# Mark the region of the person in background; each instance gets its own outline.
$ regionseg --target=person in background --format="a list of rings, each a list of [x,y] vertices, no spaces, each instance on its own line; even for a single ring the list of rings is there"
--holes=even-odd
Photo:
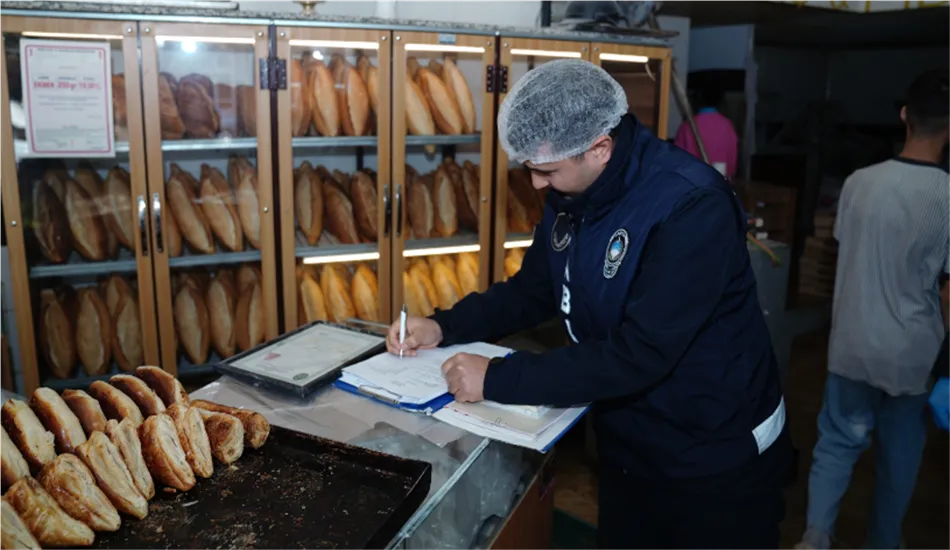
[[[901,156],[857,171],[844,182],[834,231],[839,247],[828,360],[829,373],[818,423],[819,436],[810,470],[806,533],[797,548],[829,548],[840,501],[849,484],[853,466],[870,444],[872,432],[876,432],[875,493],[866,540],[868,548],[897,548],[901,541],[901,525],[913,492],[926,438],[929,379],[946,330],[940,301],[942,275],[949,270],[950,214],[948,174],[937,165],[950,135],[948,73],[946,69],[924,73],[911,84],[900,115],[907,127],[907,138]]]
[[[719,112],[718,108],[722,102],[724,95],[721,85],[714,82],[708,82],[699,89],[697,104],[697,111],[694,117],[697,129],[703,142],[709,164],[717,168],[731,182],[736,175],[739,145],[737,134],[731,120]],[[688,121],[684,121],[679,128],[674,141],[675,145],[689,152],[698,158],[702,157],[691,127]]]
[[[396,321],[387,335],[387,349],[395,354],[470,342],[493,342],[558,316],[573,343],[540,354],[521,351],[499,358],[458,352],[441,365],[448,389],[459,402],[492,401],[509,404],[565,406],[592,403],[600,466],[598,544],[605,548],[777,548],[791,447],[779,374],[746,245],[746,221],[732,187],[711,167],[655,136],[629,112],[625,91],[606,71],[586,61],[564,59],[547,62],[528,72],[509,92],[498,114],[498,140],[511,159],[527,166],[535,189],[546,191],[544,215],[518,273],[480,293],[470,293],[449,310],[439,310],[430,318],[408,317],[404,343]]]

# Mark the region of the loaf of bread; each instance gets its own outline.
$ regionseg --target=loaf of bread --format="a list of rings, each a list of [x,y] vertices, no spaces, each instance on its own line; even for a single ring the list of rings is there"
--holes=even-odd
[[[233,285],[234,283],[222,277],[216,277],[209,283],[206,293],[206,306],[209,314],[211,344],[217,354],[222,358],[234,356],[235,344],[234,322],[236,305],[236,297]]]
[[[336,67],[334,73],[339,111],[344,134],[351,136],[362,136],[369,134],[369,122],[371,113],[370,98],[364,82],[357,69],[341,58],[341,62]]]
[[[378,116],[379,97],[378,80],[378,71],[367,56],[361,55],[358,60],[357,64],[357,68],[364,83],[369,97],[372,110],[375,115]]]
[[[357,318],[365,321],[376,322],[380,321],[378,303],[378,294],[377,279],[375,273],[366,264],[360,264],[355,268],[352,280],[351,289],[352,297]]]
[[[406,79],[404,84],[406,120],[407,129],[409,134],[423,136],[434,135],[436,130],[434,120],[425,96],[419,85],[413,79]]]
[[[166,197],[170,213],[174,218],[183,237],[196,252],[207,254],[214,254],[214,243],[211,231],[210,223],[198,203],[198,191],[191,176],[172,163],[170,169],[171,174],[166,184]]]
[[[345,195],[349,196],[350,192],[350,183],[351,179],[348,175],[337,169],[334,169],[332,173],[332,180],[337,183],[339,189],[343,191]]]
[[[238,268],[236,278],[236,287],[239,295],[246,293],[253,283],[260,283],[262,279],[261,273],[259,267],[253,264],[243,264]]]
[[[507,192],[507,228],[508,232],[517,233],[527,233],[533,230],[533,226],[528,219],[529,216],[527,207],[516,192],[516,187],[509,179],[509,184]]]
[[[298,277],[299,297],[299,316],[298,323],[307,323],[319,320],[328,321],[328,313],[323,292],[319,284],[311,274],[305,271],[301,270]]]
[[[213,464],[210,444],[199,409],[182,403],[178,403],[166,409],[168,416],[174,421],[180,442],[185,453],[186,460],[197,477],[209,478],[213,473]]]
[[[0,546],[4,549],[9,549],[40,550],[41,546],[23,520],[16,511],[13,506],[4,499],[0,503]]]
[[[132,293],[120,296],[114,311],[112,328],[113,340],[113,354],[117,364],[122,371],[131,372],[144,361],[144,353],[140,313],[138,301]]]
[[[166,209],[164,216],[162,217],[163,231],[165,241],[165,245],[168,256],[173,258],[181,256],[183,249],[182,236],[177,222],[173,213]]]
[[[522,248],[515,248],[514,249],[510,249],[506,255],[504,263],[504,269],[506,278],[514,276],[520,270],[524,253]]]
[[[68,257],[71,249],[70,230],[66,212],[61,200],[51,185],[45,181],[38,181],[33,188],[33,230],[41,252],[51,263],[64,263]]]
[[[437,128],[444,134],[453,135],[461,134],[463,130],[462,116],[455,98],[440,78],[426,68],[418,68],[415,78],[429,106]]]
[[[31,477],[24,477],[12,485],[2,500],[11,505],[40,545],[46,548],[65,547],[70,548],[88,546],[94,542],[94,533],[88,526],[68,515],[38,481]]]
[[[238,137],[240,134],[240,119],[238,109],[237,89],[227,84],[220,83],[215,85],[213,97],[214,101],[214,106],[219,118],[219,133],[221,137]]]
[[[145,462],[141,444],[138,434],[138,429],[130,419],[124,419],[120,422],[115,420],[109,420],[106,426],[105,432],[109,439],[118,449],[128,469],[134,485],[140,494],[147,500],[154,497],[155,489],[153,480]]]
[[[543,201],[535,189],[532,184],[530,175],[524,170],[520,169],[514,169],[509,171],[509,188],[513,191],[519,202],[523,207],[526,214],[527,221],[533,229],[541,220],[543,215]]]
[[[462,126],[462,132],[468,134],[476,132],[476,111],[474,102],[471,91],[465,78],[453,59],[445,57],[442,71],[440,75],[446,87],[457,102]]]
[[[450,237],[456,234],[458,230],[458,215],[456,201],[456,194],[453,182],[446,167],[442,165],[436,171],[433,184],[432,197],[435,208],[434,227],[436,235],[442,237]]]
[[[125,82],[125,78],[123,74],[114,74],[111,79],[115,138],[118,141],[128,141],[128,127],[127,104]]]
[[[29,466],[21,453],[7,433],[5,429],[0,426],[0,432],[2,432],[2,441],[0,441],[0,471],[2,471],[2,490],[4,491],[11,485],[23,477],[30,475]]]
[[[186,129],[181,117],[176,98],[178,84],[176,79],[168,73],[163,72],[159,76],[159,107],[160,121],[162,132],[162,139],[167,140],[176,140],[182,138]]]
[[[210,342],[210,332],[208,312],[200,291],[188,286],[182,286],[175,295],[174,304],[174,317],[176,333],[184,351],[192,364],[200,365],[206,363]]]
[[[354,318],[356,313],[350,290],[349,274],[345,268],[337,264],[326,264],[323,269],[321,275],[320,286],[324,292],[329,322],[343,322],[347,319]]]
[[[440,262],[432,267],[433,281],[438,297],[438,304],[439,308],[445,310],[449,309],[457,303],[463,295],[460,284],[456,275],[455,271],[449,263],[444,262]]]
[[[10,398],[0,409],[0,423],[16,446],[34,473],[38,472],[56,457],[53,434],[45,429],[36,415],[25,402]]]
[[[240,420],[244,427],[245,443],[253,449],[258,449],[265,443],[269,435],[270,429],[270,425],[263,415],[251,410],[231,407],[203,400],[197,400],[193,402],[194,406],[208,411],[228,414],[234,416]]]
[[[324,216],[324,222],[327,230],[342,244],[356,244],[360,242],[359,236],[354,217],[352,202],[338,185],[328,185],[323,185],[324,205],[325,209]]]
[[[87,440],[79,420],[58,393],[51,389],[42,387],[35,390],[30,400],[31,408],[46,429],[54,435],[55,448],[57,453],[72,453],[81,444]]]
[[[352,199],[354,216],[359,235],[368,242],[376,242],[378,227],[377,192],[375,183],[369,174],[364,171],[356,171],[350,180],[350,195]]]
[[[429,238],[435,235],[435,219],[436,215],[431,192],[421,178],[417,177],[408,182],[407,189],[407,215],[413,238]]]
[[[78,356],[87,374],[93,376],[105,373],[109,370],[113,348],[112,318],[105,303],[94,289],[86,288],[77,291],[77,300],[75,330],[75,339]]]
[[[178,84],[177,101],[181,117],[189,135],[194,138],[203,139],[216,137],[220,126],[218,114],[215,110],[213,95],[214,91],[212,82],[205,75],[191,74],[181,78]]]
[[[202,210],[209,223],[214,234],[225,248],[231,251],[239,251],[243,249],[243,234],[242,229],[235,206],[234,196],[231,188],[221,172],[203,163],[201,170],[200,198]]]
[[[304,71],[302,63],[297,59],[290,59],[288,86],[290,90],[291,106],[291,130],[294,137],[306,135],[311,122],[311,95],[308,89],[307,77]]]
[[[238,111],[242,129],[244,134],[250,137],[257,137],[256,119],[257,109],[257,99],[255,87],[242,85],[236,88],[237,97]]]
[[[99,403],[107,419],[114,419],[120,421],[125,418],[129,418],[136,426],[140,426],[144,419],[142,412],[131,398],[117,388],[101,380],[96,380],[89,386],[88,391],[89,395],[96,399]]]
[[[104,218],[107,226],[118,243],[131,250],[135,251],[134,238],[135,240],[134,215],[132,206],[130,174],[122,168],[117,166],[110,170],[104,183],[104,190],[102,196],[104,211]]]
[[[122,522],[118,512],[104,492],[98,487],[94,475],[80,458],[72,454],[61,454],[44,469],[36,479],[40,484],[52,496],[68,515],[96,531],[113,532],[118,530]]]
[[[403,274],[403,280],[405,296],[405,300],[409,314],[415,316],[422,317],[426,317],[434,313],[434,303],[430,298],[430,294],[426,288],[426,284],[431,285],[431,281],[426,274],[424,268],[417,267],[418,263]]]
[[[151,366],[142,366],[136,369],[136,375],[147,383],[151,389],[157,393],[167,407],[180,402],[189,403],[188,395],[179,381],[173,376],[159,367]]]
[[[39,327],[38,335],[40,350],[43,355],[50,373],[56,378],[65,379],[71,377],[76,363],[77,357],[73,326],[66,307],[52,289],[43,289],[40,294]]]
[[[97,211],[94,200],[74,179],[67,179],[65,187],[65,200],[64,204],[73,243],[77,250],[87,259],[93,261],[102,261],[107,258],[108,242],[106,230],[102,220]]]
[[[114,316],[120,297],[132,295],[132,288],[122,275],[114,274],[102,279],[98,282],[98,288],[101,296],[104,300],[110,315]]]
[[[92,433],[96,431],[105,431],[107,420],[99,402],[83,390],[68,389],[63,391],[62,398],[79,420],[87,437]]]
[[[243,454],[245,433],[243,425],[239,419],[233,415],[205,410],[196,408],[200,413],[204,423],[214,458],[226,465],[233,463]]]
[[[237,302],[234,325],[235,339],[238,349],[244,351],[251,349],[264,342],[266,334],[266,320],[262,300],[262,290],[260,281],[255,281],[241,292]]]
[[[308,90],[311,95],[311,117],[314,126],[319,135],[330,137],[340,136],[342,127],[341,121],[342,115],[339,109],[336,91],[336,84],[331,72],[322,61],[314,60],[308,60],[305,70],[307,76]]]
[[[323,230],[324,205],[323,192],[323,183],[320,177],[313,169],[310,163],[305,161],[300,167],[295,180],[294,197],[297,222],[309,245],[316,245],[319,240]]]
[[[159,396],[150,388],[146,382],[137,377],[126,374],[119,374],[110,378],[109,383],[130,398],[136,405],[144,417],[162,413],[167,409]]]
[[[139,434],[146,465],[154,480],[180,491],[187,491],[194,487],[196,480],[194,473],[188,463],[183,449],[179,439],[176,427],[173,421],[168,415],[160,414],[148,418],[139,429]]]
[[[104,432],[94,432],[85,443],[77,448],[76,454],[92,472],[96,479],[98,485],[118,511],[132,516],[140,520],[148,515],[148,504],[145,498],[138,490],[135,485],[130,472],[118,448]],[[149,418],[161,417],[164,415],[157,415]]]
[[[74,172],[74,180],[86,193],[91,199],[93,204],[92,208],[96,215],[101,221],[106,230],[106,258],[114,258],[118,245],[118,239],[116,235],[111,229],[109,222],[109,201],[106,195],[105,183],[96,170],[89,163],[82,162]]]
[[[462,293],[462,296],[466,296],[471,293],[476,293],[479,289],[479,263],[478,254],[474,252],[460,253],[458,259],[456,266],[456,272]]]
[[[261,249],[261,231],[260,208],[258,189],[257,170],[246,158],[239,156],[231,156],[228,165],[230,184],[233,189],[237,203],[237,212],[246,238],[254,248]]]

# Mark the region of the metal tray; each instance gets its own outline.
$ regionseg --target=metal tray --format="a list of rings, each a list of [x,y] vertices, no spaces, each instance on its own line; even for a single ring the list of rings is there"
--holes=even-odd
[[[230,467],[216,463],[213,477],[200,480],[193,489],[184,493],[167,493],[160,489],[149,505],[149,515],[141,521],[123,515],[123,524],[116,533],[98,533],[93,548],[384,548],[424,500],[429,491],[432,466],[426,462],[404,459],[273,426],[267,444],[255,451],[250,449]]]

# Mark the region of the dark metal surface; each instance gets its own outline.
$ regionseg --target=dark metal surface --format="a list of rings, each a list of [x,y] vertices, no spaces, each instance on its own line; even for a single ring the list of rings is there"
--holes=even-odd
[[[266,444],[256,451],[247,449],[242,457],[231,466],[218,465],[211,479],[200,479],[193,489],[185,493],[168,494],[160,490],[149,504],[149,515],[140,521],[125,516],[118,533],[98,533],[94,548],[382,548],[390,541],[427,496],[431,480],[431,464],[404,459],[343,444],[274,426]]]

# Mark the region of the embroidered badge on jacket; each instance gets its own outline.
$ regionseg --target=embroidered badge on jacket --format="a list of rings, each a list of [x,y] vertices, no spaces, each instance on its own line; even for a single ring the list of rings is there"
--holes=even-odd
[[[606,279],[611,279],[616,275],[625,256],[629,245],[629,236],[626,230],[621,228],[616,231],[609,240],[605,254],[605,262],[603,270],[603,274]]]

